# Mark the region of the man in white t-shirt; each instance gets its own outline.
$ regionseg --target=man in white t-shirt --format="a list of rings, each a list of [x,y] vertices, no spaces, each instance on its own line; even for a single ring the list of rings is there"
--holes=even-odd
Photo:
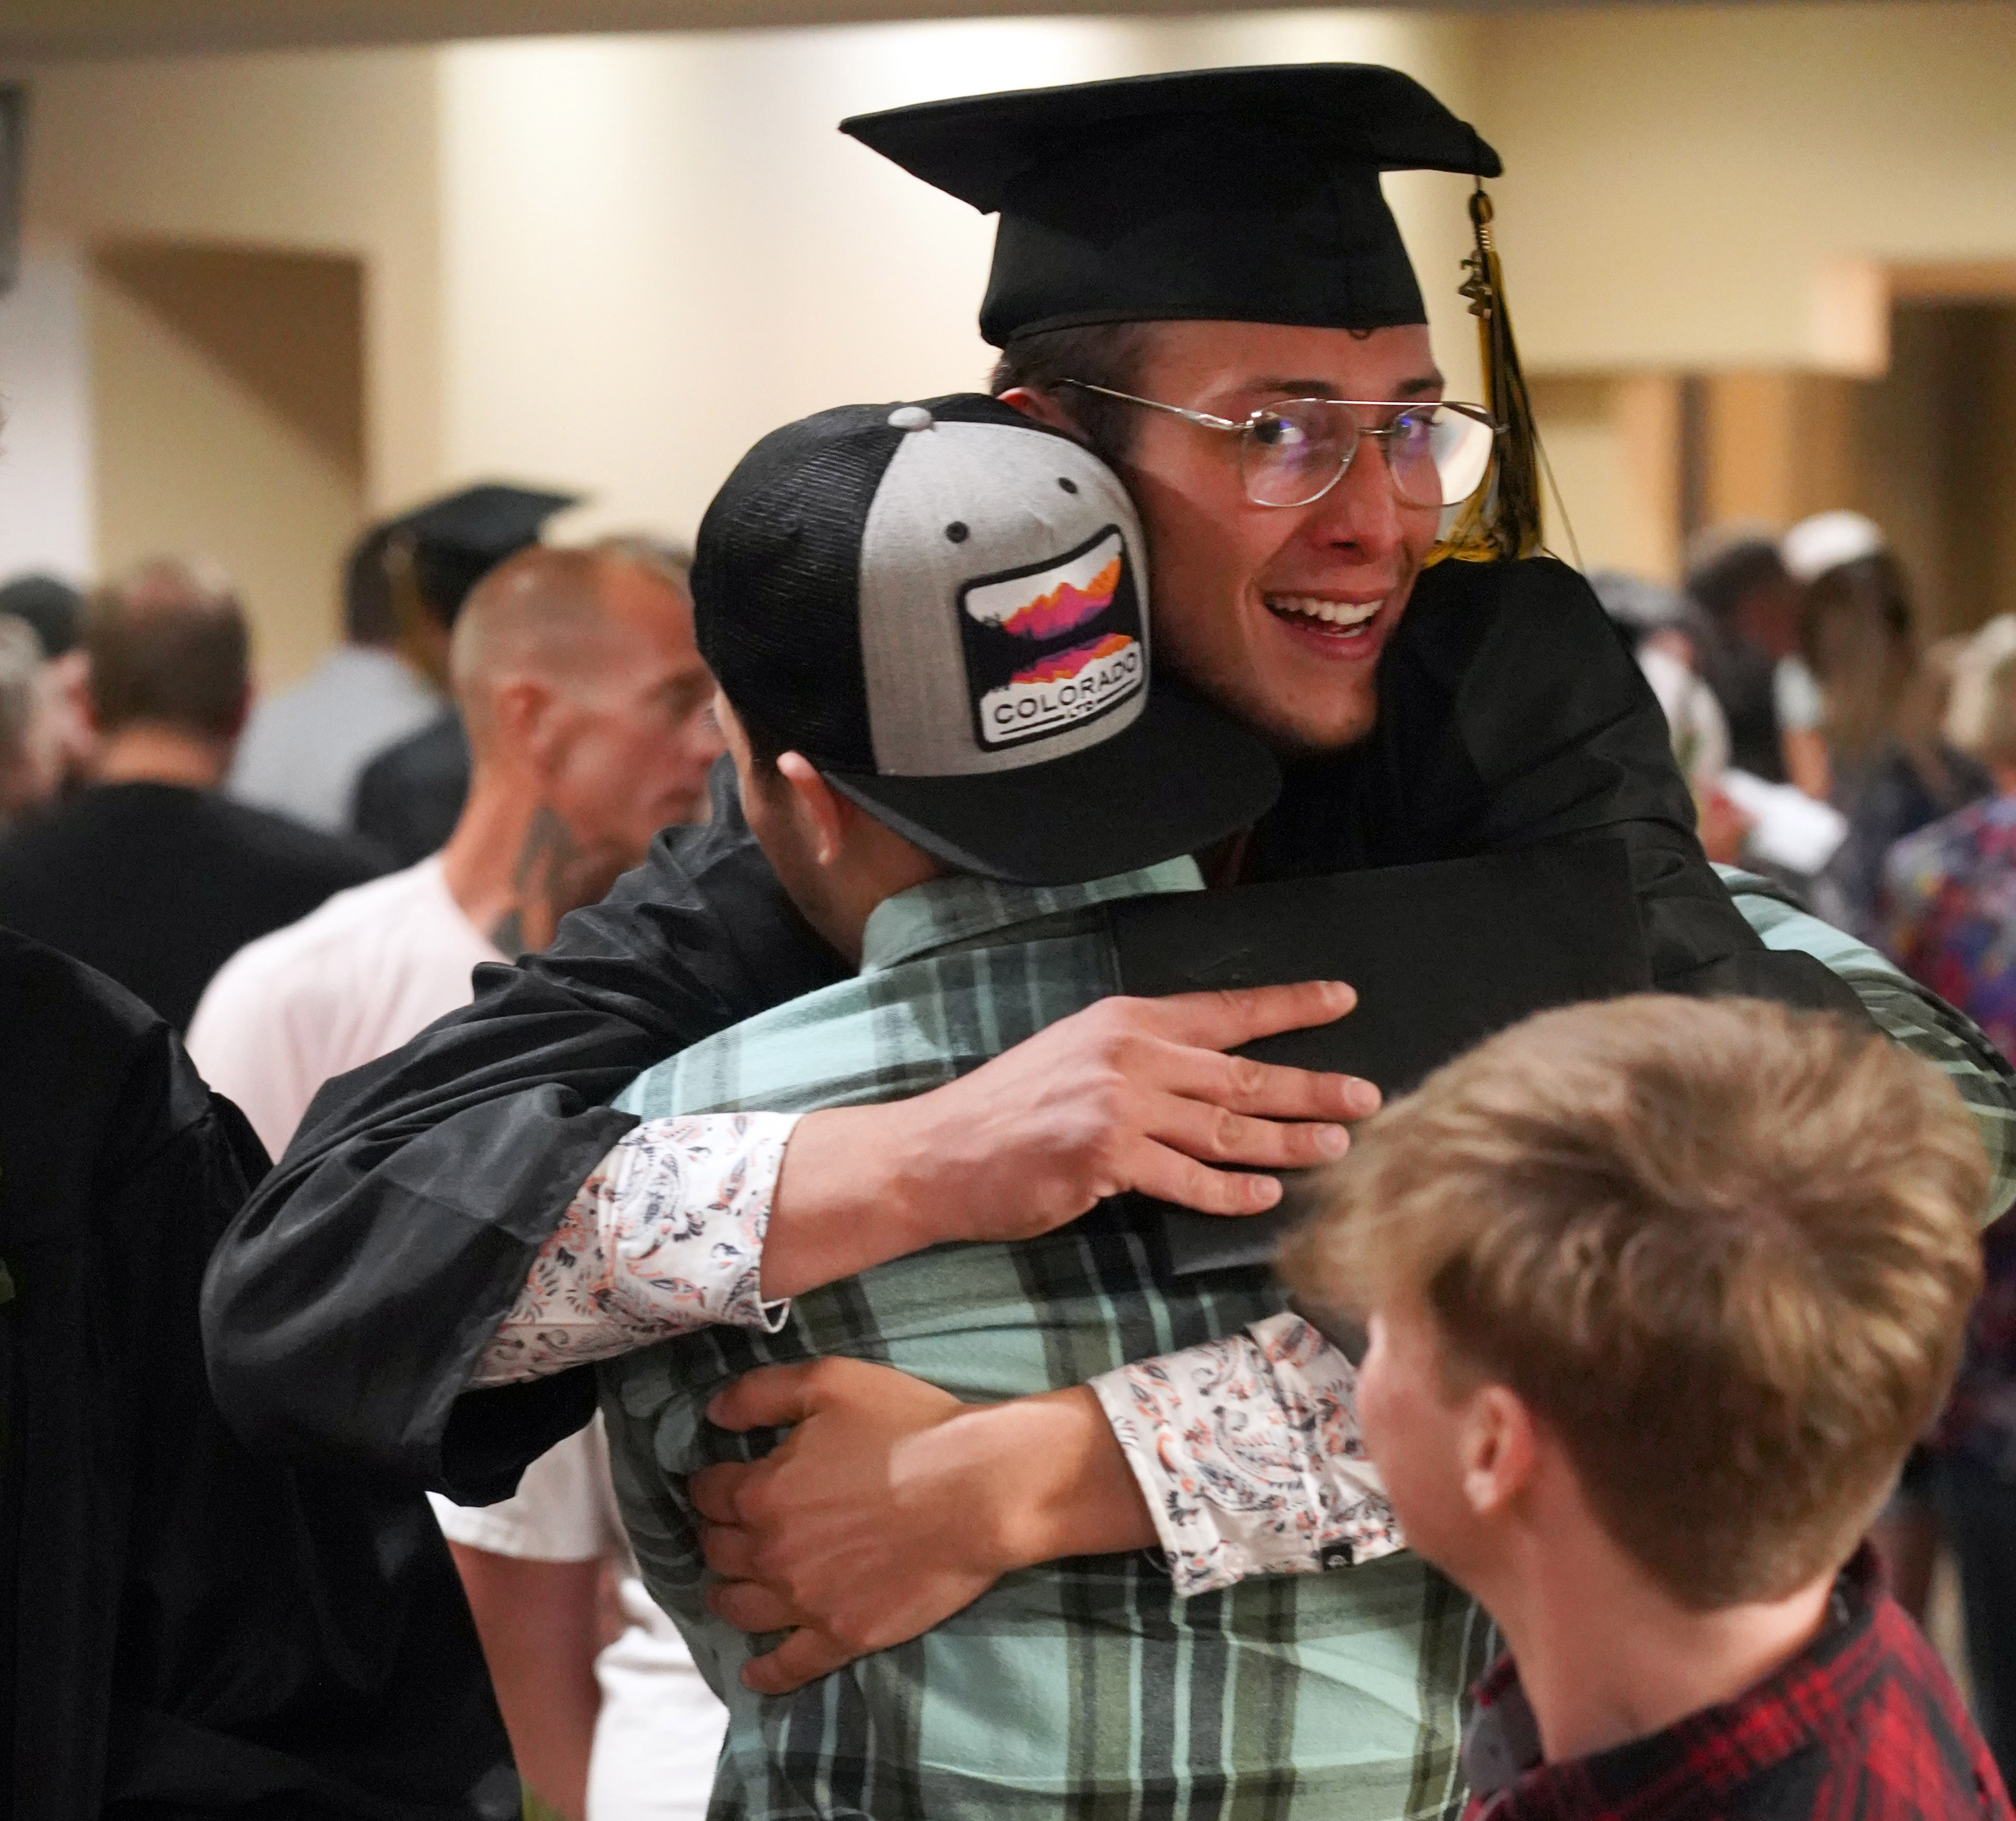
[[[470,795],[446,848],[412,868],[337,895],[313,914],[240,950],[211,982],[190,1027],[188,1046],[210,1084],[238,1103],[277,1157],[322,1082],[382,1056],[471,997],[471,970],[548,944],[566,912],[599,898],[662,826],[704,816],[707,773],[722,744],[711,715],[712,683],[695,647],[682,570],[649,545],[624,539],[589,550],[530,549],[506,560],[473,591],[455,628],[451,675],[474,754]],[[614,1510],[599,1427],[577,1434],[532,1466],[512,1499],[480,1510],[434,1501],[470,1596],[522,1776],[570,1821],[679,1821],[704,1813],[723,1718],[674,1628],[637,1582]],[[621,1610],[621,1635],[604,1650],[597,1597],[612,1568]]]

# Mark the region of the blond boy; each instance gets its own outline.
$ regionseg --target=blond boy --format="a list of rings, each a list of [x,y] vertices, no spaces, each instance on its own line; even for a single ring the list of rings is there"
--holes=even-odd
[[[1975,1222],[1987,1193],[1987,1162],[1960,1099],[1933,1071],[1865,1031],[1765,1003],[1646,996],[1546,1013],[1444,1069],[1367,1128],[1323,1212],[1288,1243],[1282,1270],[1317,1319],[1363,1318],[1370,1341],[1357,1387],[1363,1435],[1413,1547],[1469,1590],[1496,1621],[1509,1649],[1480,1685],[1464,1750],[1471,1818],[1873,1821],[2011,1814],[1999,1776],[1931,1650],[1885,1592],[1863,1536],[1909,1445],[1940,1405],[1980,1276]]]

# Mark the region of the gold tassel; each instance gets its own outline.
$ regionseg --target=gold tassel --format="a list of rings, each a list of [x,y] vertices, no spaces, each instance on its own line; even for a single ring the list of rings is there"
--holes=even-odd
[[[1478,319],[1488,409],[1502,427],[1486,480],[1461,509],[1456,521],[1427,559],[1489,561],[1530,556],[1542,549],[1541,501],[1538,437],[1526,383],[1519,362],[1505,295],[1503,268],[1492,231],[1493,205],[1480,183],[1468,203],[1475,239],[1475,252],[1462,263],[1471,276],[1460,289]]]

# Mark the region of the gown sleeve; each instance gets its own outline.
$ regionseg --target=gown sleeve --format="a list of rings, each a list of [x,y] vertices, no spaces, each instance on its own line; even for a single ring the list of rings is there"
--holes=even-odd
[[[214,1385],[225,1415],[255,1447],[325,1464],[341,1462],[401,1472],[470,1504],[509,1495],[523,1467],[589,1420],[595,1390],[589,1369],[463,1395],[469,1380],[580,1186],[636,1121],[607,1104],[639,1071],[708,1034],[843,976],[845,965],[798,918],[747,830],[729,772],[716,772],[713,820],[702,829],[668,830],[604,902],[567,918],[553,947],[517,966],[478,970],[475,1003],[439,1021],[400,1050],[325,1085],[291,1145],[219,1245],[205,1287],[204,1328]]]
[[[168,1027],[121,988],[65,957],[0,930],[0,1019],[9,1067],[0,1073],[0,1237],[19,1290],[0,1324],[0,1374],[17,1392],[16,1420],[0,1441],[0,1634],[9,1646],[0,1670],[11,1726],[0,1734],[0,1808],[18,1821],[81,1821],[103,1815],[281,1815],[327,1821],[477,1821],[477,1785],[509,1778],[509,1747],[453,1567],[422,1498],[380,1477],[311,1473],[250,1456],[222,1421],[211,1395],[198,1324],[198,1295],[207,1255],[268,1158],[236,1108],[205,1089]]]
[[[443,1821],[477,1821],[477,1783],[502,1774],[509,1754],[471,1620],[431,1513],[418,1493],[382,1478],[312,1471],[249,1457],[211,1401],[196,1314],[207,1242],[265,1166],[264,1151],[236,1108],[207,1094],[180,1048],[164,1033],[131,1084],[173,1134],[132,1152],[115,1139],[101,1161],[103,1225],[121,1240],[103,1278],[110,1308],[126,1319],[129,1379],[106,1403],[124,1412],[136,1492],[128,1520],[105,1810],[118,1814],[265,1812],[364,1821],[396,1811]]]

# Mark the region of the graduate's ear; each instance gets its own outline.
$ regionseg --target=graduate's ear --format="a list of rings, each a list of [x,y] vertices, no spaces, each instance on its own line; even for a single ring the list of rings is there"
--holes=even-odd
[[[1085,439],[1084,432],[1053,395],[1029,386],[1018,385],[998,394],[999,401],[1032,419],[1082,442]]]
[[[830,866],[841,854],[855,817],[860,813],[855,805],[835,792],[808,759],[794,750],[779,754],[774,768],[790,794],[794,815],[812,855],[820,866]]]

